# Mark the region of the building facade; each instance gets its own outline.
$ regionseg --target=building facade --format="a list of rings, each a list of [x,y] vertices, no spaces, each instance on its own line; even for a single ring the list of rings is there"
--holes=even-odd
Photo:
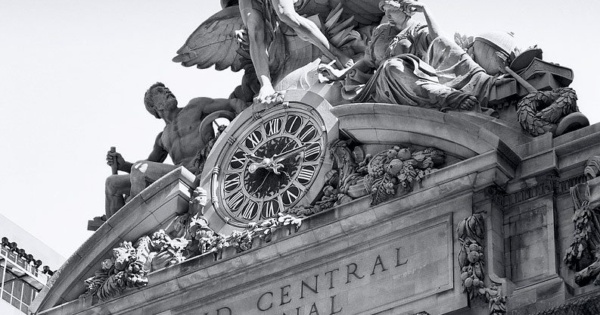
[[[0,268],[1,290],[0,313],[9,315],[16,314],[29,314],[29,307],[37,295],[47,283],[53,273],[65,260],[61,256],[12,222],[5,217],[0,215],[0,233],[2,237],[2,244],[0,250]]]

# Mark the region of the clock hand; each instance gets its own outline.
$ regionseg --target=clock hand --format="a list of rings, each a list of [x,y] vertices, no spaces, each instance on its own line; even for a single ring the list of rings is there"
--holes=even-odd
[[[284,153],[277,155],[272,156],[273,164],[275,165],[279,164],[279,163],[288,158],[306,150],[310,144],[310,142],[299,147],[290,150]]]
[[[249,160],[254,163],[262,163],[264,158],[258,157],[253,154],[245,154],[245,157]]]
[[[252,161],[252,162],[248,168],[248,172],[252,173],[261,168],[267,168],[271,170],[275,174],[279,175],[279,168],[282,168],[284,165],[280,163],[286,159],[304,151],[310,146],[315,143],[306,143],[301,146],[294,148],[283,153],[274,155],[272,158],[261,158],[256,156],[252,154],[246,154],[246,158]]]
[[[245,154],[245,156],[251,163],[248,168],[249,173],[253,173],[262,168],[267,168],[269,164],[270,160],[271,159],[258,157],[253,154]]]

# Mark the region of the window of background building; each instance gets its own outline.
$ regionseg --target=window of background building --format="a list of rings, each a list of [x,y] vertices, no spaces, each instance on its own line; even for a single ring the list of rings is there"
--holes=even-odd
[[[1,293],[2,295],[2,299],[16,308],[20,310],[27,315],[29,306],[37,294],[37,290],[29,284],[15,276],[8,271],[3,275],[3,289]]]

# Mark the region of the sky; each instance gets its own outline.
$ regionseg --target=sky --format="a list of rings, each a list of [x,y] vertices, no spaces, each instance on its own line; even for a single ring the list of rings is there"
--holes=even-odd
[[[158,81],[164,82],[177,97],[182,107],[193,97],[226,98],[240,82],[242,74],[210,69],[185,68],[171,61],[177,51],[198,25],[220,9],[219,0],[107,0],[101,1],[79,0],[0,0],[0,141],[2,145],[0,181],[0,213],[25,229],[67,258],[92,234],[86,230],[88,220],[104,213],[104,183],[111,170],[105,163],[106,153],[112,145],[129,161],[144,160],[150,152],[156,136],[165,124],[149,115],[143,107],[143,94],[149,86]],[[489,31],[512,31],[523,49],[536,44],[544,50],[544,59],[572,68],[575,74],[573,86],[578,92],[580,110],[594,123],[600,121],[600,111],[596,104],[596,74],[600,73],[600,63],[594,60],[595,52],[600,51],[600,42],[595,31],[600,29],[600,1],[516,0],[494,1],[456,0],[424,1],[444,33],[451,36],[457,31],[472,36]]]

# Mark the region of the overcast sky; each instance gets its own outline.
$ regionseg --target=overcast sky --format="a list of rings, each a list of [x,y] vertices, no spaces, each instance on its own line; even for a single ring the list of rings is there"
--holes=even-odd
[[[143,104],[143,93],[155,81],[167,83],[183,107],[190,98],[201,96],[227,98],[242,76],[227,71],[203,70],[183,67],[170,61],[176,51],[199,24],[220,9],[219,0],[187,0],[169,1],[147,0],[109,0],[99,1],[77,0],[0,0],[0,141],[2,145],[0,183],[0,197],[3,202],[0,212],[66,257],[70,256],[92,233],[86,230],[87,220],[104,213],[104,182],[111,170],[105,163],[106,151],[113,145],[129,161],[147,158],[156,135],[165,124],[147,114]],[[431,0],[426,2],[446,34],[453,35],[455,31],[470,35],[497,30],[514,32],[524,48],[536,44],[544,50],[544,59],[572,68],[576,74],[573,86],[578,92],[580,109],[594,123],[600,121],[600,114],[595,93],[598,89],[596,76],[600,71],[599,61],[593,60],[600,48],[597,32],[600,28],[600,0],[582,0],[575,2],[551,0],[519,1]]]

